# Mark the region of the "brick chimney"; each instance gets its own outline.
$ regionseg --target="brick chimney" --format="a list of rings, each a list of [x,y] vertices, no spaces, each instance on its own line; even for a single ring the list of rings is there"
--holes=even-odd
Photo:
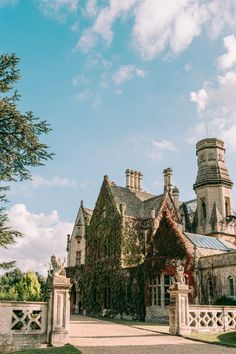
[[[173,172],[171,168],[168,168],[163,171],[164,179],[164,192],[172,192],[172,174]]]
[[[142,191],[142,173],[140,172],[129,169],[127,169],[126,172],[126,188],[134,192],[138,192]]]

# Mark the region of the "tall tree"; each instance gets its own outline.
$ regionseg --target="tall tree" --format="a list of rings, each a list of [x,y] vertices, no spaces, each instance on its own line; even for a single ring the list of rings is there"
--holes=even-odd
[[[17,237],[22,236],[19,232],[11,229],[6,225],[7,221],[7,215],[3,206],[5,199],[5,195],[8,188],[3,184],[10,181],[21,181],[31,178],[30,168],[36,166],[43,165],[46,160],[51,159],[53,155],[48,150],[48,146],[40,141],[41,135],[46,134],[50,131],[48,123],[36,116],[31,111],[24,113],[20,112],[17,106],[20,96],[17,91],[13,91],[14,84],[20,79],[20,75],[18,67],[19,59],[15,54],[2,54],[0,57],[0,181],[2,184],[0,187],[0,247],[6,247],[11,244],[15,243]],[[12,264],[1,263],[0,267],[8,267]]]

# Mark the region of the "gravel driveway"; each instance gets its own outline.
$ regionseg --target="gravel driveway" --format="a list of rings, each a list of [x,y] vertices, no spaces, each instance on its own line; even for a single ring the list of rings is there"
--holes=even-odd
[[[70,326],[70,343],[80,349],[83,354],[152,354],[156,353],[171,354],[187,354],[191,353],[202,354],[207,354],[211,353],[220,354],[236,353],[236,349],[196,342],[179,337],[168,335],[168,326],[128,326],[83,316],[73,316]]]

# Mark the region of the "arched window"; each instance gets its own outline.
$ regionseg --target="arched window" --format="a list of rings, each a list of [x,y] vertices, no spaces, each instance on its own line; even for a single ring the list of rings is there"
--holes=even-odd
[[[201,204],[202,208],[202,223],[205,224],[207,215],[206,210],[206,205],[205,200],[202,200]]]
[[[232,276],[229,276],[228,279],[228,283],[229,295],[230,297],[234,297],[235,293],[234,288],[234,280]]]
[[[212,300],[214,296],[213,285],[213,283],[212,278],[208,278],[207,283],[207,289],[209,302],[211,303]]]

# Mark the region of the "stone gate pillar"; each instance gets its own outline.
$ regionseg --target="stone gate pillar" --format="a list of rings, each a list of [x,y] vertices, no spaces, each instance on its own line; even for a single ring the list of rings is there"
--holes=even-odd
[[[182,283],[176,282],[172,285],[171,285],[168,291],[170,294],[169,315],[170,325],[170,334],[175,335],[185,335],[190,333],[189,326],[189,307],[188,300],[189,286]]]
[[[59,259],[52,255],[51,261],[53,270],[50,270],[47,281],[48,287],[48,341],[51,345],[58,346],[68,343],[69,339],[69,330],[70,310],[69,291],[71,287],[70,279],[66,277],[66,273],[64,268]]]

